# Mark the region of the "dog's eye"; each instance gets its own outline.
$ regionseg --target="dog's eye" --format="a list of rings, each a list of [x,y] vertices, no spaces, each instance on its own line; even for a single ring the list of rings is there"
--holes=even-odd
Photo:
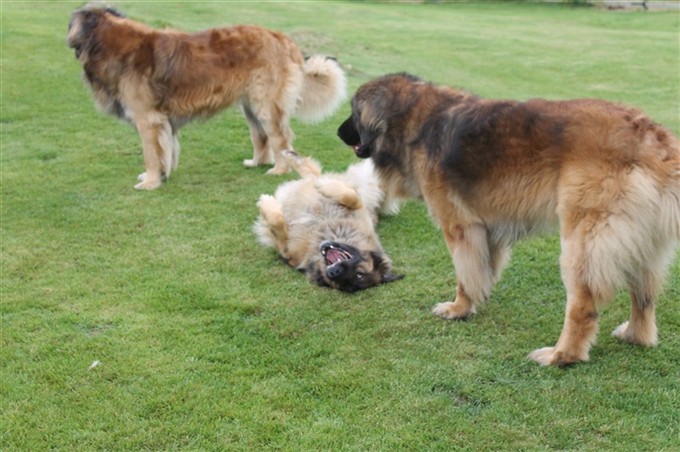
[[[363,279],[364,275],[365,274],[361,272],[357,272],[355,275],[357,279]]]

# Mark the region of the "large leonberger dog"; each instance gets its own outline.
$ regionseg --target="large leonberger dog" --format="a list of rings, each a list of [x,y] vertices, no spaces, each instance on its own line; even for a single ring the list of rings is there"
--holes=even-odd
[[[74,12],[69,25],[68,40],[84,70],[84,78],[91,88],[96,102],[103,111],[130,121],[141,135],[146,171],[135,188],[153,190],[177,167],[180,148],[177,135],[180,128],[192,119],[209,117],[231,105],[240,106],[248,124],[254,149],[252,158],[243,162],[250,167],[275,163],[269,174],[280,174],[288,171],[286,164],[278,158],[281,150],[292,149],[293,134],[288,123],[292,115],[306,121],[317,121],[331,114],[345,97],[346,83],[343,71],[334,59],[315,55],[305,61],[299,48],[284,34],[254,26],[236,26],[229,28],[218,28],[192,34],[169,30],[157,30],[129,19],[113,8],[89,5]]]
[[[345,173],[322,173],[319,163],[308,157],[303,158],[293,152],[285,151],[282,155],[299,174],[301,179],[287,182],[279,186],[274,195],[262,195],[258,203],[260,215],[254,226],[254,231],[262,244],[275,248],[286,263],[299,271],[305,272],[309,279],[319,285],[333,288],[348,292],[353,292],[396,280],[403,276],[393,274],[391,261],[382,248],[375,230],[379,211],[394,213],[398,205],[385,199],[371,160],[350,166]]]
[[[465,319],[475,313],[478,305],[488,298],[510,256],[511,245],[519,239],[559,223],[562,253],[560,262],[567,298],[564,326],[556,346],[534,350],[528,357],[543,365],[564,365],[587,360],[598,330],[598,311],[622,287],[628,288],[632,301],[631,319],[614,330],[613,335],[627,342],[651,346],[658,343],[654,304],[680,238],[680,154],[677,138],[638,110],[600,100],[589,99],[561,101],[531,100],[526,102],[486,100],[457,89],[436,85],[406,74],[386,76],[362,85],[353,97],[351,116],[339,127],[338,134],[362,158],[370,157],[392,194],[423,199],[434,222],[441,228],[455,267],[458,282],[455,301],[436,304],[433,313],[447,319]]]

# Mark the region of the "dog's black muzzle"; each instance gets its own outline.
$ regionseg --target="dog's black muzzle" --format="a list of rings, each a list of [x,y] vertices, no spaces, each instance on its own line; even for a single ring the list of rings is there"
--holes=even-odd
[[[359,288],[354,286],[356,286],[355,281],[357,266],[363,259],[359,250],[352,246],[347,244],[330,241],[324,241],[320,247],[320,252],[324,257],[326,265],[325,274],[326,278],[336,284],[338,289],[349,292],[353,292]]]
[[[352,147],[358,158],[367,158],[371,156],[372,152],[372,143],[366,143],[362,144],[362,139],[356,127],[352,115],[346,120],[344,121],[338,129],[337,134],[344,143]]]

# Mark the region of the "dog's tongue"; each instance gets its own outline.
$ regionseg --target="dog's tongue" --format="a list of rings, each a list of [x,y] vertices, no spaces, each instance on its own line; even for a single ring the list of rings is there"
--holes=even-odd
[[[332,249],[328,249],[325,256],[328,263],[332,265],[333,264],[343,259],[343,255],[342,254],[339,250],[331,248]]]

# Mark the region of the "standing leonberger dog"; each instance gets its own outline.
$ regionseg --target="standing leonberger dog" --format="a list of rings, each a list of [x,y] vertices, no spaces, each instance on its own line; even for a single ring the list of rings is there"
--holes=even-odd
[[[333,59],[315,55],[305,61],[299,48],[284,34],[253,26],[236,26],[229,28],[218,28],[192,34],[169,30],[157,30],[129,19],[115,9],[94,5],[89,5],[74,12],[69,25],[68,42],[84,69],[84,76],[101,110],[129,121],[136,127],[141,137],[146,171],[135,188],[153,190],[177,167],[180,148],[177,135],[180,127],[195,118],[206,118],[231,105],[240,105],[248,124],[254,149],[253,158],[244,161],[244,165],[252,167],[262,164],[276,164],[267,173],[280,174],[290,170],[279,157],[281,150],[292,148],[293,133],[288,125],[292,115],[307,121],[320,120],[332,113],[345,97],[346,83],[343,71]]]
[[[339,136],[362,158],[371,157],[392,194],[423,199],[434,222],[441,228],[456,270],[458,282],[455,301],[436,304],[433,313],[447,319],[465,319],[476,312],[477,305],[488,298],[510,256],[511,245],[519,239],[559,223],[562,253],[560,263],[567,296],[566,315],[562,332],[555,346],[534,350],[528,357],[543,365],[564,365],[587,360],[598,330],[598,311],[622,286],[629,289],[632,302],[631,319],[617,327],[612,334],[625,341],[649,346],[658,343],[654,304],[680,238],[680,152],[677,139],[638,110],[604,101],[591,99],[562,101],[531,100],[526,102],[486,100],[446,86],[438,86],[409,75],[388,75],[360,86],[352,100],[352,114],[338,129]]]
[[[370,160],[351,165],[344,173],[322,173],[319,163],[308,157],[301,157],[292,151],[284,151],[282,155],[302,178],[281,184],[273,196],[263,194],[258,201],[260,215],[254,226],[254,231],[262,244],[275,248],[283,260],[292,267],[305,273],[309,279],[319,285],[350,292],[366,289],[377,285],[394,281],[403,277],[392,272],[392,262],[384,252],[375,229],[379,212],[396,213],[398,206],[393,201],[386,199],[373,165]]]

